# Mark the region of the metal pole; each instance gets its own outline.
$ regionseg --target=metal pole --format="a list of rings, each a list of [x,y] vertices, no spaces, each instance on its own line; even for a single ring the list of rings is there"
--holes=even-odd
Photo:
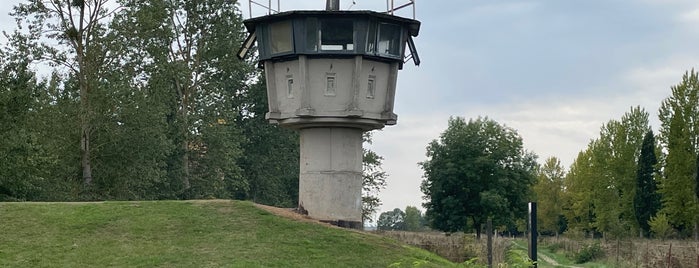
[[[413,19],[417,18],[416,17],[416,6],[415,1],[417,0],[411,0],[413,4]]]
[[[537,228],[537,206],[536,202],[529,202],[529,219],[528,223],[529,227],[529,247],[528,249],[529,257],[534,263],[535,268],[537,267],[536,261],[537,263],[537,233],[538,235]]]
[[[326,10],[331,11],[335,11],[340,10],[339,5],[340,7],[340,0],[327,0],[326,3]]]

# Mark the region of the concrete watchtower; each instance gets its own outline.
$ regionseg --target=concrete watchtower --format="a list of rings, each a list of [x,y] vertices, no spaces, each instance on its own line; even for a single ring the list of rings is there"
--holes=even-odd
[[[244,22],[249,35],[239,54],[242,59],[257,39],[260,64],[265,69],[269,110],[265,117],[272,123],[300,131],[300,143],[299,210],[313,218],[350,228],[361,228],[362,220],[362,132],[396,124],[397,116],[393,111],[397,73],[404,63],[406,47],[411,51],[410,55],[417,65],[419,61],[411,38],[418,35],[420,25],[419,21],[371,11],[338,11],[339,0],[327,0],[327,10],[311,11],[290,11],[249,19]]]

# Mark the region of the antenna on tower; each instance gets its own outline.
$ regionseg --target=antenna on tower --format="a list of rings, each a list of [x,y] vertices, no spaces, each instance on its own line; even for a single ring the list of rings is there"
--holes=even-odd
[[[386,14],[394,15],[394,12],[407,7],[412,6],[412,17],[414,20],[416,16],[415,5],[415,1],[417,0],[408,0],[408,2],[398,6],[395,5],[395,0],[386,0],[387,10]]]
[[[280,0],[277,0],[276,6],[275,10],[272,3],[272,0],[267,0],[269,1],[265,4],[266,3],[261,3],[254,0],[250,0],[248,1],[249,5],[249,14],[248,12],[249,18],[253,18],[253,5],[261,7],[265,9],[268,16],[269,15],[282,12],[281,11],[280,6]]]
[[[327,0],[326,3],[326,10],[331,11],[335,11],[340,10],[339,4],[340,6],[340,0]]]

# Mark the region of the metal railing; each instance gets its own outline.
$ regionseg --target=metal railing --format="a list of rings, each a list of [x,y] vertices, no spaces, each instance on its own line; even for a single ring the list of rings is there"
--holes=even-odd
[[[405,8],[412,7],[412,19],[416,19],[416,0],[399,1],[393,0],[386,0],[386,14],[394,15],[396,12]],[[248,14],[251,19],[253,15],[253,6],[264,8],[266,10],[266,14],[269,15],[281,12],[280,5],[280,0],[276,0],[276,9],[274,8],[272,0],[268,0],[265,4],[263,0],[248,0]],[[353,3],[350,7],[354,5],[355,1]],[[337,6],[339,7],[339,3]]]

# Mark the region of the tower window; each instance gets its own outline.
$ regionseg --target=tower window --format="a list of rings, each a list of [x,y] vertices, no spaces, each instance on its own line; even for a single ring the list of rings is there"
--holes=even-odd
[[[271,47],[271,53],[274,54],[292,52],[293,48],[293,40],[292,21],[281,21],[270,25]]]
[[[341,51],[354,50],[354,29],[353,20],[333,19],[331,20],[325,20],[321,21],[321,50],[332,51]]]

